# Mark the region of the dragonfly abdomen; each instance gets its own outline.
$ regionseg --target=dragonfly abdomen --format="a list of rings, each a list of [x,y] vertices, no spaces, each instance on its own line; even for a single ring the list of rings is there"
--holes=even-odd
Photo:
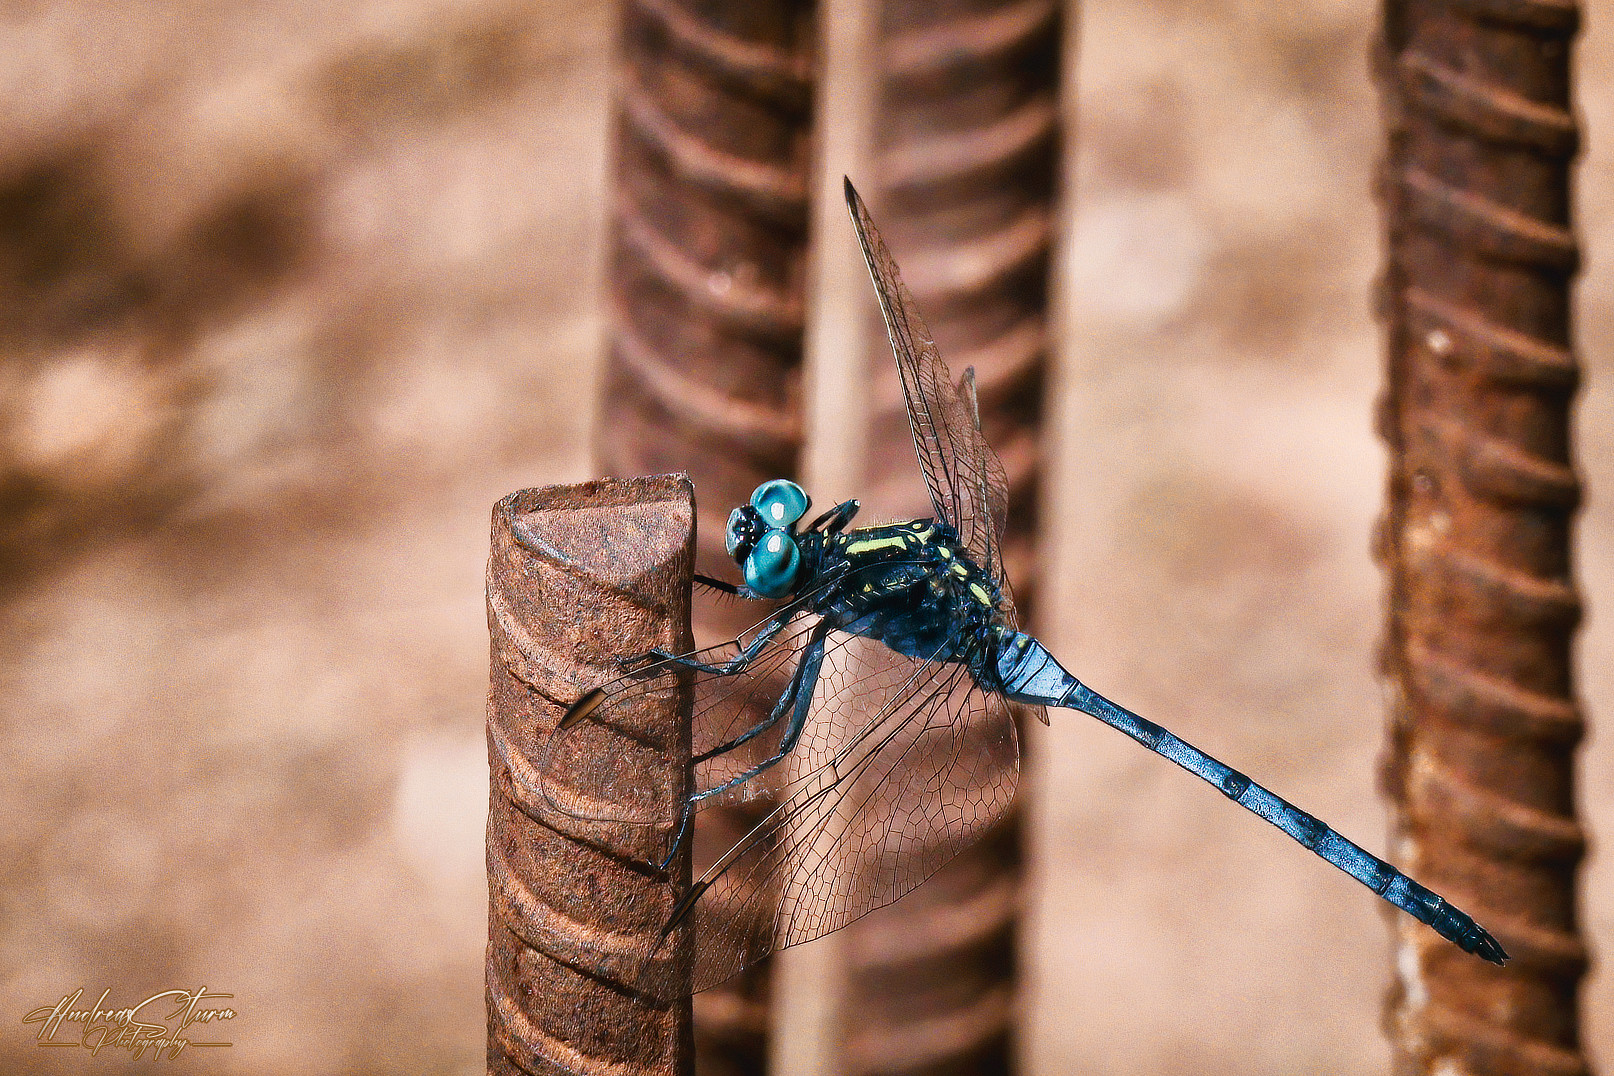
[[[1020,632],[1002,633],[994,669],[1008,697],[1014,701],[1080,710],[1101,720],[1219,789],[1227,798],[1274,825],[1304,847],[1341,870],[1395,906],[1405,910],[1466,951],[1499,965],[1508,958],[1500,944],[1468,915],[1390,865],[1342,836],[1320,819],[1292,805],[1263,786],[1159,726],[1093,692],[1062,667],[1037,640]]]

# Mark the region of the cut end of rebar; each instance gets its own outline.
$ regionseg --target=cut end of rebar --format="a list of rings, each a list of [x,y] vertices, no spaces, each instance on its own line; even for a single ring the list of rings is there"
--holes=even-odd
[[[569,708],[558,724],[557,731],[563,731],[575,725],[585,719],[597,709],[605,697],[603,689],[595,687],[585,694]]]

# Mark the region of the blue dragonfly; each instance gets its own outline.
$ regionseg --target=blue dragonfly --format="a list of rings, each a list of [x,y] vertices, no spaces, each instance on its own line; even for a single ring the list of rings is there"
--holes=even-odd
[[[852,528],[859,502],[847,500],[804,524],[811,501],[799,485],[782,479],[765,483],[729,519],[725,541],[744,578],[740,585],[697,576],[705,586],[739,597],[777,603],[768,616],[730,643],[688,654],[653,651],[625,662],[623,676],[574,702],[550,740],[540,772],[559,772],[571,755],[605,749],[597,734],[646,700],[693,688],[694,773],[667,863],[686,842],[693,814],[713,803],[755,799],[764,805],[754,827],[680,893],[660,935],[663,942],[682,924],[693,931],[693,978],[687,988],[672,961],[647,958],[640,987],[662,996],[715,985],[774,950],[822,936],[907,893],[1003,817],[1015,794],[1020,763],[1012,702],[1047,724],[1046,708],[1074,709],[1096,718],[1191,773],[1468,952],[1500,965],[1508,956],[1493,936],[1451,903],[1241,773],[1089,688],[1063,667],[1041,642],[1019,629],[1001,550],[1009,488],[1002,464],[981,433],[973,370],[953,381],[867,209],[848,179],[847,202],[891,340],[933,518]],[[658,825],[651,798],[612,809],[609,820]],[[589,798],[622,802],[621,781]],[[564,811],[578,800],[556,795],[550,801]]]

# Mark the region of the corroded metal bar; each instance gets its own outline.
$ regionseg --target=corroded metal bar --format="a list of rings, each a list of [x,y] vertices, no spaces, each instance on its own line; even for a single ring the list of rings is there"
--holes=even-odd
[[[596,443],[598,463],[613,473],[675,468],[689,471],[702,498],[698,570],[718,575],[732,567],[721,546],[725,518],[762,480],[795,474],[801,443],[801,373],[814,6],[799,2],[682,4],[677,0],[630,0],[623,15],[610,291],[610,338],[603,412]]]
[[[689,789],[689,700],[644,706],[634,713],[635,728],[606,731],[621,743],[599,761],[665,806],[666,828],[580,820],[551,807],[536,773],[543,746],[571,701],[618,674],[620,657],[657,647],[690,648],[689,599],[693,559],[694,496],[687,477],[663,476],[518,492],[494,507],[487,593],[492,655],[487,728],[491,774],[487,851],[490,908],[486,971],[489,1074],[610,1072],[622,1076],[689,1076],[693,1071],[692,1017],[688,997],[666,1005],[644,998],[632,988],[672,909],[674,894],[689,885],[689,856],[681,855],[672,868],[674,887],[658,867]],[[677,938],[655,958],[680,962],[687,982],[691,954],[687,938]],[[600,788],[599,775],[549,773],[545,779]]]
[[[939,5],[913,0],[886,0],[882,7],[881,86],[875,122],[875,173],[868,198],[953,374],[975,367],[983,429],[1004,462],[1012,488],[1007,562],[1022,607],[1031,599],[1039,456],[1037,444],[1048,346],[1048,300],[1059,154],[1060,6],[1053,0],[975,0]],[[918,511],[928,509],[909,465],[911,434],[887,348],[870,349],[875,401],[873,456],[888,468],[874,478],[871,502]]]
[[[1582,612],[1571,572],[1572,523],[1580,492],[1571,457],[1570,408],[1579,375],[1571,337],[1571,286],[1579,258],[1571,226],[1570,180],[1578,133],[1570,104],[1570,50],[1579,20],[1574,0],[1386,0],[1379,63],[1390,124],[1383,188],[1389,248],[1383,299],[1389,339],[1389,383],[1379,424],[1392,455],[1387,509],[1377,545],[1390,591],[1385,666],[1394,692],[1385,785],[1394,802],[1398,862],[1488,925],[1514,959],[1504,970],[1467,957],[1409,921],[1397,919],[1398,983],[1387,1012],[1399,1073],[1583,1074],[1589,1070],[1578,1037],[1577,993],[1588,959],[1577,925],[1576,877],[1585,842],[1575,814],[1573,761],[1584,724],[1574,694],[1572,640]]]
[[[628,0],[622,16],[611,263],[609,347],[595,457],[602,472],[618,474],[687,470],[701,495],[696,561],[700,572],[731,579],[735,568],[721,546],[726,514],[765,479],[796,476],[802,439],[802,357],[816,6],[811,0],[760,0],[755,3]],[[767,1055],[767,964],[701,995],[696,1004],[698,1061],[704,1074],[761,1072]],[[702,812],[694,846],[698,863],[720,853],[724,838],[744,835],[748,818],[723,807]],[[731,637],[757,617],[747,604],[696,608],[696,632],[703,640]]]
[[[881,8],[880,87],[875,122],[875,167],[870,193],[880,224],[955,376],[975,366],[983,428],[1010,475],[1011,514],[1004,556],[1023,612],[1034,595],[1034,557],[1041,407],[1048,342],[1049,279],[1059,156],[1060,6],[1052,0],[975,0],[938,5],[917,0],[885,0]],[[1011,1068],[1020,860],[1020,822],[1018,813],[894,907],[873,913],[852,927],[846,947],[850,961],[846,1062],[850,1073],[1001,1072]],[[874,403],[869,507],[872,518],[930,515],[914,465],[911,434],[889,351],[883,343],[869,351]]]

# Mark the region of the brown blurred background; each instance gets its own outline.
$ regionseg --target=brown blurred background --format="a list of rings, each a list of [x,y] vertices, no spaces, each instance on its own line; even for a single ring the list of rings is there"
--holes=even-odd
[[[179,1063],[228,1072],[478,1072],[483,1067],[485,563],[488,508],[509,489],[585,477],[602,327],[600,296],[613,13],[609,5],[375,0],[340,7],[281,0],[237,8],[36,2],[0,12],[0,697],[4,734],[0,1068],[76,1072],[87,1058],[35,1048],[20,1016],[80,986],[119,996],[198,984],[235,994],[234,1048]],[[1384,700],[1372,670],[1382,587],[1367,544],[1382,497],[1384,452],[1370,430],[1382,350],[1369,302],[1381,246],[1371,186],[1381,135],[1366,55],[1377,9],[1333,0],[1088,0],[1073,22],[1061,341],[1051,414],[1040,631],[1085,680],[1230,761],[1380,852],[1386,819],[1374,786]],[[1377,1019],[1390,972],[1378,904],[1351,882],[1115,734],[1068,713],[1035,734],[1026,1062],[1031,1073],[1375,1072],[1387,1067]],[[1614,708],[1614,511],[1614,401],[1606,385],[1614,327],[1614,32],[1591,4],[1579,48],[1579,100],[1589,146],[1578,173],[1582,241],[1580,465],[1590,490],[1577,557],[1591,615],[1579,643],[1592,736],[1582,754],[1583,818],[1595,839],[1614,831],[1614,757],[1596,721]],[[1584,876],[1586,933],[1598,953],[1614,945],[1611,867],[1595,848]],[[1614,1054],[1614,984],[1594,973],[1585,995],[1592,1058]]]

